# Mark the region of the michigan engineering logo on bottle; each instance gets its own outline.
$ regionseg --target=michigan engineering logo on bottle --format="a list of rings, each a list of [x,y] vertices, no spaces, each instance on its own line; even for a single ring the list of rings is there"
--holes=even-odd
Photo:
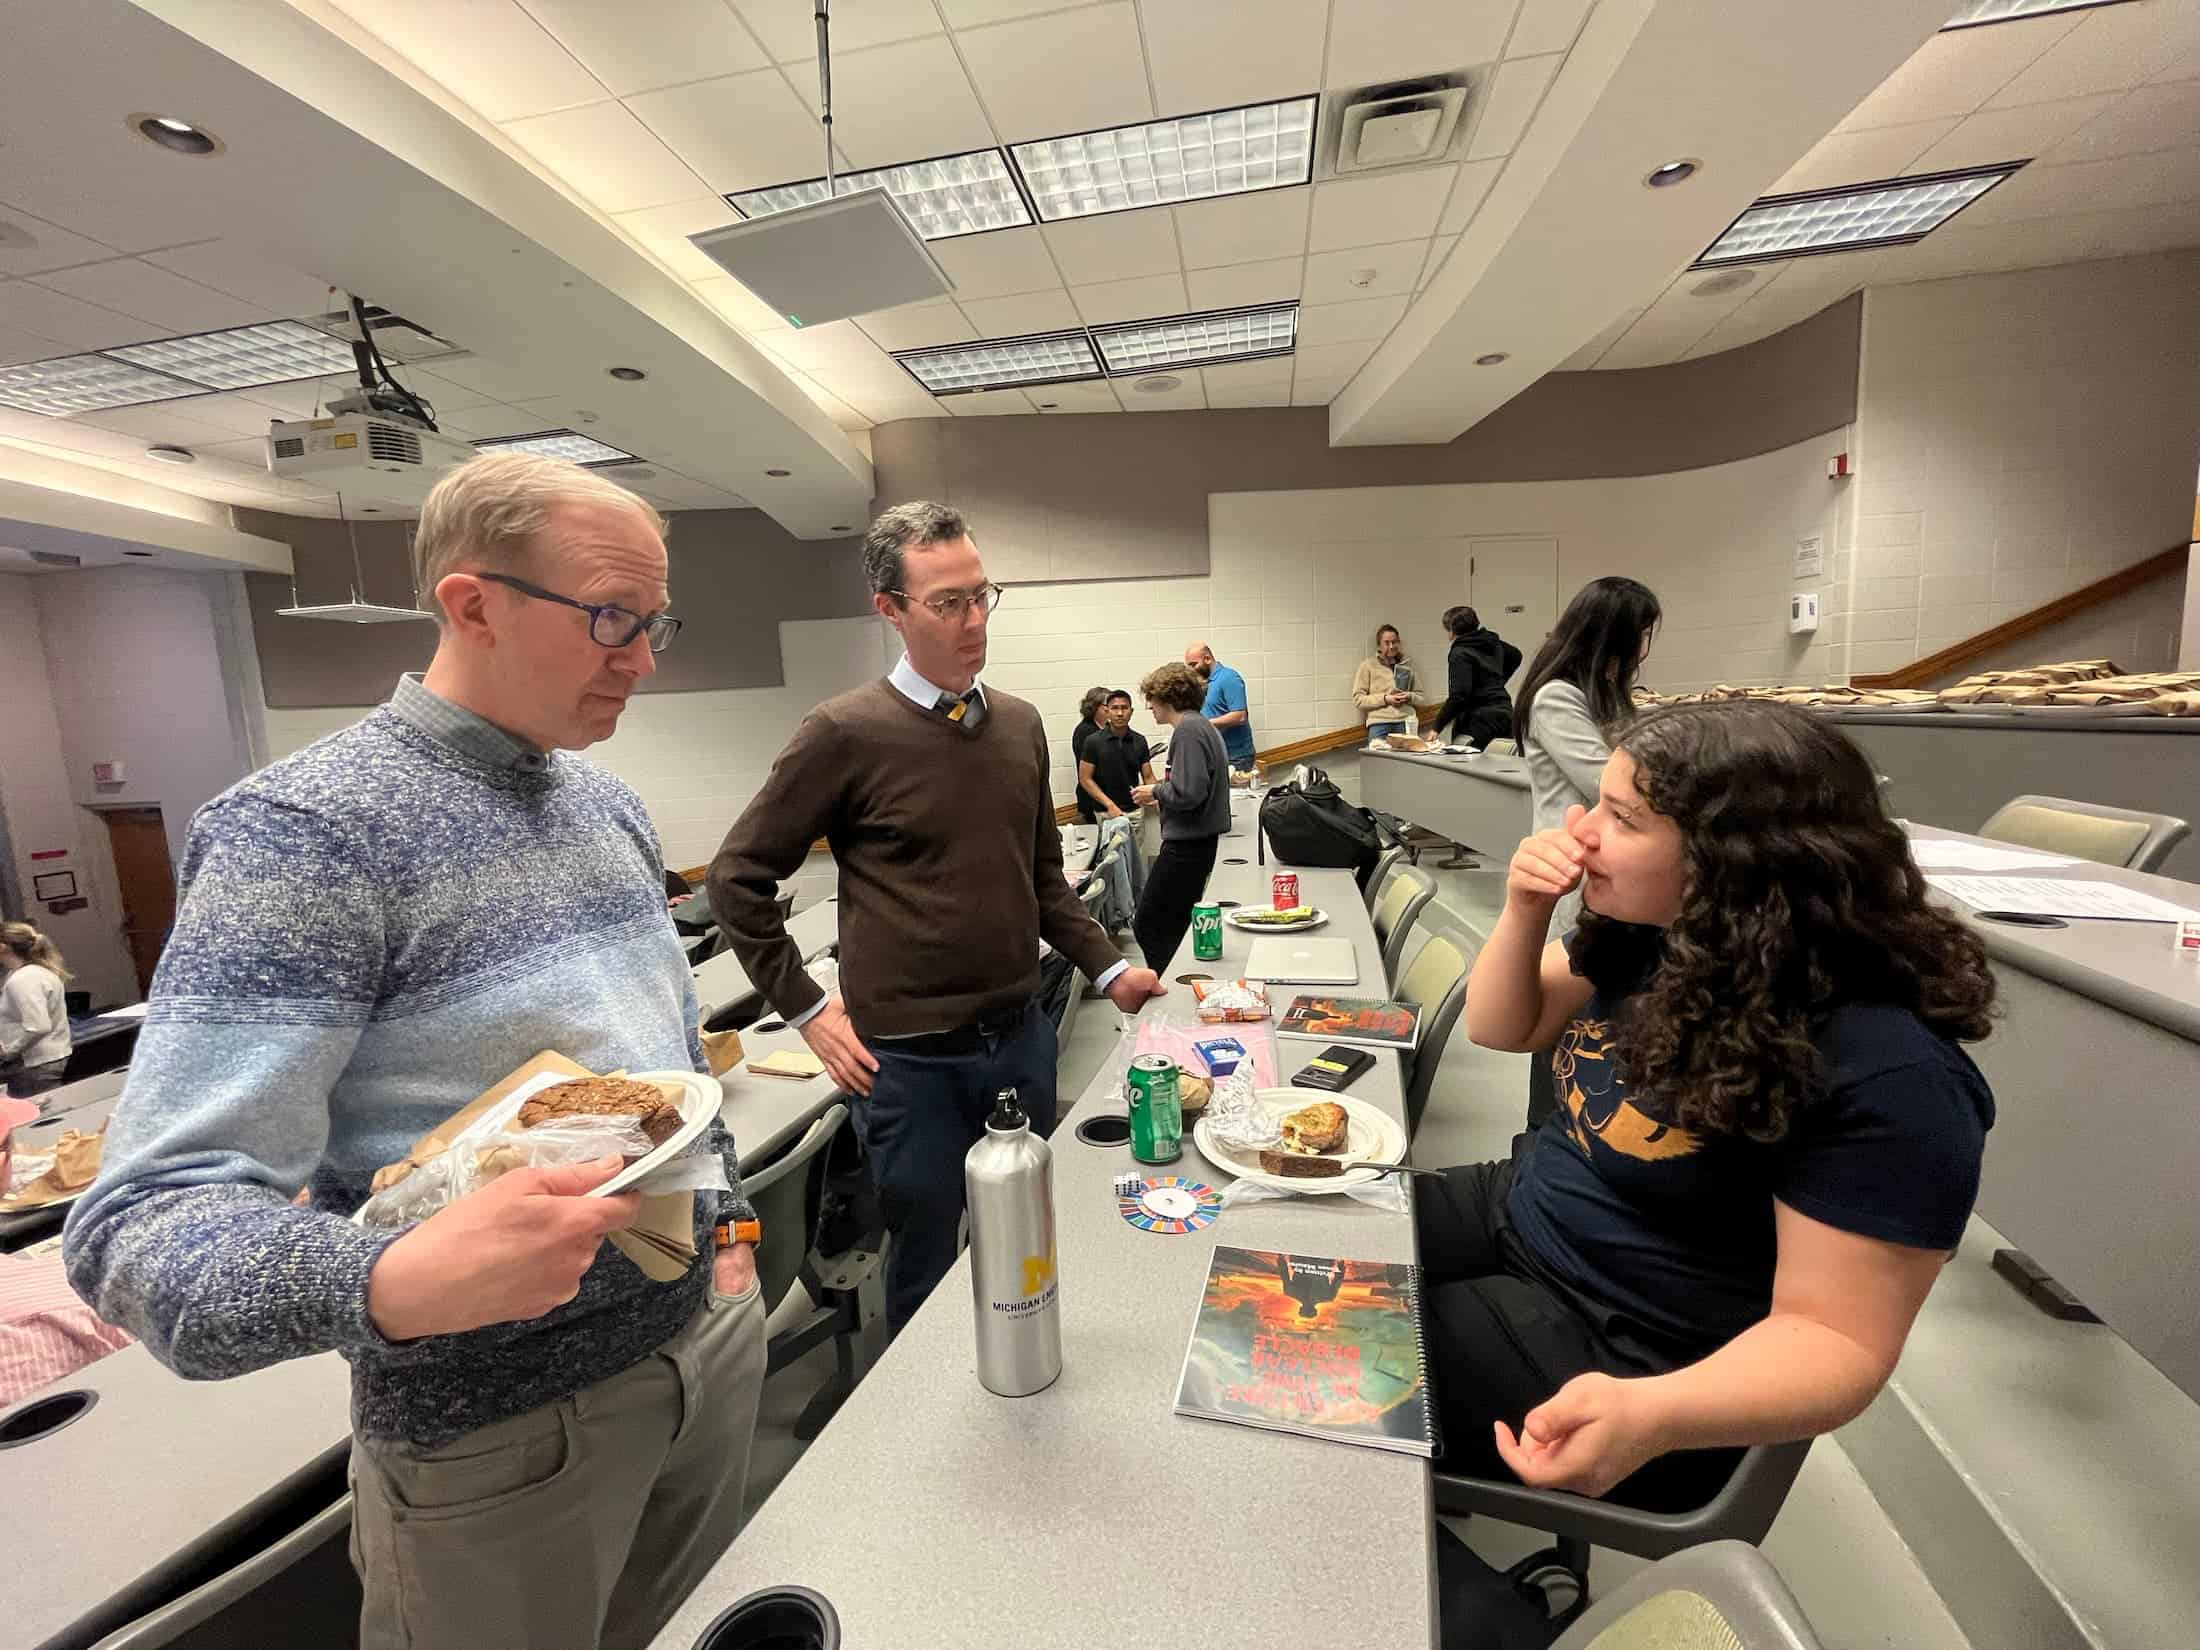
[[[1026,1255],[1022,1261],[1022,1298],[1014,1301],[994,1300],[990,1303],[993,1312],[1014,1318],[1028,1316],[1053,1304],[1058,1294],[1055,1256],[1050,1253],[1046,1255]]]

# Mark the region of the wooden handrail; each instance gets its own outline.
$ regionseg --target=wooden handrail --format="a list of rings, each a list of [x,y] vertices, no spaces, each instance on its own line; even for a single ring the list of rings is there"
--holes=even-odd
[[[2185,568],[2189,555],[2189,546],[2177,545],[1990,628],[1892,671],[1851,675],[1851,685],[1860,688],[1919,688],[2003,646]]]

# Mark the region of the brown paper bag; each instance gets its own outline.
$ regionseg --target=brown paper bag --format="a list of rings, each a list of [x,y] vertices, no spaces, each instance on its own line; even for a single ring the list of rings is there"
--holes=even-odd
[[[699,1034],[711,1075],[719,1078],[740,1064],[744,1051],[738,1033],[734,1031],[713,1032],[700,1029]]]

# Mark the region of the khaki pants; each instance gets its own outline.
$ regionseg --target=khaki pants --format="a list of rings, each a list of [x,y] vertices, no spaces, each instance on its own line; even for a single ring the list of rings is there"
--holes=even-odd
[[[766,1359],[760,1290],[735,1298],[712,1293],[687,1327],[638,1364],[579,1393],[428,1449],[388,1440],[355,1440],[351,1461],[354,1508],[352,1558],[364,1585],[361,1650],[642,1650],[732,1541],[741,1522],[743,1491]]]

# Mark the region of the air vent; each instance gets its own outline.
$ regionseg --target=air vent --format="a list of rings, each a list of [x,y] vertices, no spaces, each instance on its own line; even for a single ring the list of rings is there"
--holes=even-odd
[[[37,550],[30,550],[25,553],[31,561],[43,566],[57,568],[77,568],[82,566],[82,558],[74,554]]]
[[[1333,174],[1342,176],[1401,166],[1427,164],[1443,157],[1461,131],[1468,93],[1467,75],[1462,73],[1368,88],[1331,101],[1340,111],[1335,118],[1334,142],[1326,148],[1332,159]]]
[[[303,439],[298,437],[282,437],[274,440],[272,444],[274,457],[279,458],[297,458],[303,455],[305,448]]]
[[[367,425],[368,450],[370,461],[415,466],[422,464],[422,448],[418,433],[406,427],[371,419]]]

